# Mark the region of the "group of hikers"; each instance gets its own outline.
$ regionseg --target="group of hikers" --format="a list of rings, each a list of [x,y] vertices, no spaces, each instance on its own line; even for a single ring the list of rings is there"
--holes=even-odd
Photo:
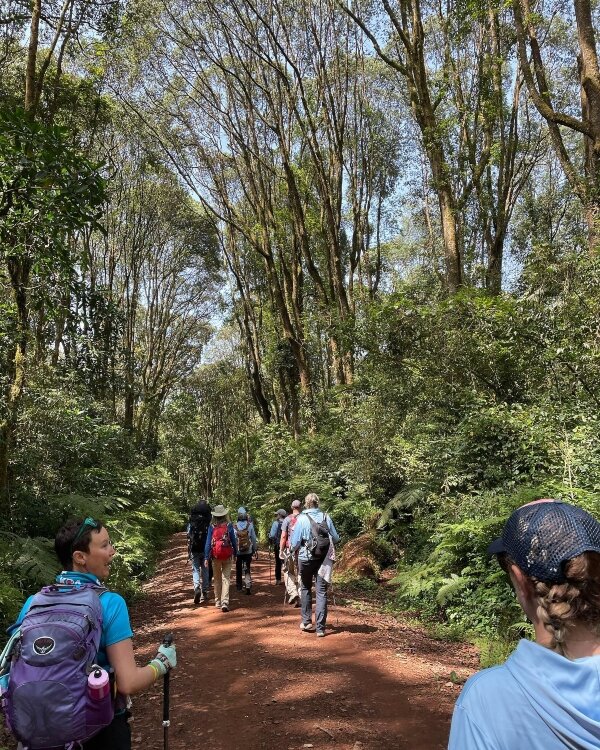
[[[316,595],[315,614],[315,628],[317,637],[325,637],[327,614],[327,598],[335,555],[335,546],[339,541],[339,536],[331,517],[319,508],[319,498],[314,492],[305,496],[303,512],[301,500],[292,501],[289,514],[284,508],[277,510],[267,538],[275,560],[275,585],[285,583],[287,601],[301,610],[300,630],[305,631],[313,630],[313,581]],[[187,529],[189,557],[192,563],[193,596],[195,605],[208,601],[211,578],[214,590],[214,606],[224,612],[229,611],[230,602],[229,593],[231,573],[234,559],[236,570],[236,589],[250,595],[252,588],[251,562],[258,554],[258,543],[253,520],[244,507],[238,507],[236,521],[230,521],[228,510],[220,504],[213,508],[203,498],[191,510]]]
[[[579,506],[544,498],[516,509],[509,518],[500,537],[488,548],[508,577],[518,602],[533,627],[534,641],[523,640],[503,665],[485,670],[467,680],[453,713],[448,750],[589,750],[600,748],[600,523]],[[115,551],[103,522],[90,517],[69,521],[56,533],[55,551],[63,569],[54,582],[27,600],[9,633],[10,638],[0,657],[0,694],[6,722],[24,750],[131,750],[130,696],[142,692],[160,678],[166,679],[177,663],[176,647],[167,639],[144,667],[135,662],[128,608],[121,596],[105,588]],[[290,603],[300,603],[301,631],[312,630],[312,585],[316,581],[316,635],[325,634],[328,586],[338,535],[331,518],[320,510],[317,495],[307,494],[302,512],[300,501],[293,501],[290,514],[280,509],[269,533],[282,564],[276,568],[276,584],[284,578]],[[229,605],[229,578],[235,556],[237,588],[251,592],[251,561],[258,548],[252,520],[242,506],[234,523],[229,521],[226,508],[199,503],[193,511],[209,522],[199,538],[190,523],[190,547],[194,568],[194,599],[198,605],[207,598],[212,567],[215,605],[226,612]]]

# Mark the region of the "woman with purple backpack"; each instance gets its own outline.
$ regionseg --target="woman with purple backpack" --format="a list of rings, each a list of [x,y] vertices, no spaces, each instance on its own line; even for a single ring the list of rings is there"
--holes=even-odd
[[[106,589],[103,582],[109,577],[115,551],[106,528],[101,521],[89,518],[68,521],[56,534],[55,549],[63,568],[54,585],[27,599],[11,631],[16,633],[25,620],[17,655],[13,657],[7,691],[3,697],[8,721],[19,740],[30,749],[63,747],[70,742],[80,743],[84,750],[131,750],[129,696],[144,691],[176,665],[175,645],[161,645],[156,656],[145,666],[139,667],[135,661],[128,610],[123,597]],[[103,690],[101,675],[111,676],[113,700],[105,726],[91,736],[95,706],[88,694],[92,684],[96,700]],[[70,683],[72,697],[71,706],[60,705],[59,688],[51,684],[51,676],[58,687],[61,681],[60,647],[68,648],[70,659],[65,659],[65,670],[72,669],[68,662],[77,662],[79,650],[84,663]],[[81,628],[77,620],[78,608],[85,612],[86,629]],[[27,669],[32,670],[32,665],[41,672],[27,683]],[[98,652],[89,656],[94,665],[86,664],[85,646]],[[36,688],[45,669],[44,690]],[[23,700],[18,693],[30,693],[29,700]],[[79,631],[79,646],[73,651],[73,638],[76,642]],[[18,678],[22,682],[11,692],[11,683],[17,683]],[[93,674],[99,675],[97,687],[92,678]],[[55,702],[45,710],[44,702],[51,702]],[[72,639],[65,645],[60,642],[68,637]],[[104,695],[111,693],[106,683]],[[96,724],[103,724],[96,713]],[[30,645],[31,633],[37,634]],[[74,695],[80,688],[82,696]],[[54,715],[57,721],[48,721]],[[69,737],[69,731],[78,736]],[[26,664],[18,665],[21,658]],[[79,712],[82,716],[68,715]]]

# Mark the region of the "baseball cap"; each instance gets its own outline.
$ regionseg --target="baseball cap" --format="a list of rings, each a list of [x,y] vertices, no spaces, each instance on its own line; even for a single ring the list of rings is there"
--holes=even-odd
[[[600,523],[592,516],[581,508],[564,502],[545,498],[523,506],[514,511],[509,518],[502,532],[502,536],[491,543],[488,548],[488,555],[506,553],[525,574],[545,582],[558,583],[565,581],[563,566],[565,562],[587,551],[600,552]]]
[[[291,508],[300,508],[301,506],[301,501],[299,500],[294,500],[291,504]]]
[[[277,509],[276,515],[279,516],[283,517],[287,516],[287,512],[285,509],[281,508],[278,511]]]

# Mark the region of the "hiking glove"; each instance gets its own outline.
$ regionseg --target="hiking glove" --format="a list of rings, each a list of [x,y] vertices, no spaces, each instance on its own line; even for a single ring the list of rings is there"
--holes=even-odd
[[[175,645],[168,646],[162,645],[158,648],[158,652],[156,656],[150,663],[157,671],[160,676],[164,675],[171,669],[175,667],[177,662],[176,655],[176,649]]]

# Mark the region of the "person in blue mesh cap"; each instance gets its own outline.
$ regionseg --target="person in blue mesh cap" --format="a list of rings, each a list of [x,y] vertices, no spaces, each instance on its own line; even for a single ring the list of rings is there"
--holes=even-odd
[[[508,574],[520,605],[533,625],[535,641],[522,640],[503,665],[484,670],[467,681],[454,709],[448,750],[588,750],[600,748],[600,523],[579,507],[549,499],[542,499],[518,508],[509,518],[500,537],[488,549]]]

